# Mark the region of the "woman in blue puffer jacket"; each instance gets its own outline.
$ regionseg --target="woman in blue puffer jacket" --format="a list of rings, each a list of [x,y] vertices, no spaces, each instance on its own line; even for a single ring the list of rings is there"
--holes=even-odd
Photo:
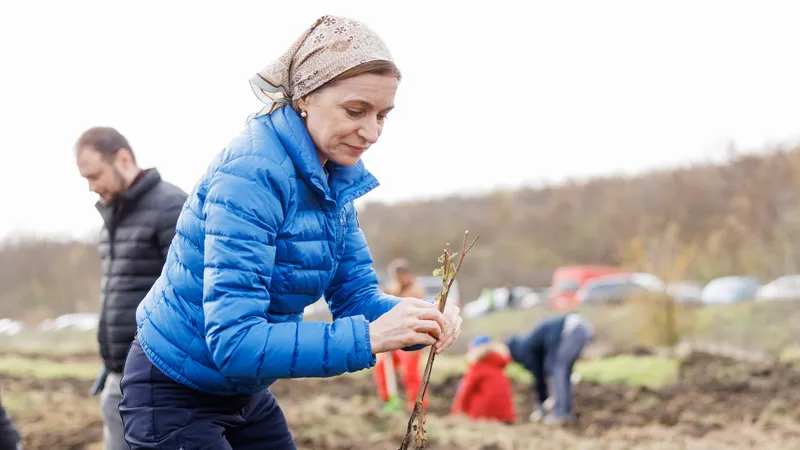
[[[278,378],[328,377],[373,367],[376,353],[434,345],[438,353],[446,348],[459,336],[461,320],[456,307],[448,307],[443,315],[431,302],[393,297],[380,292],[370,253],[352,202],[379,185],[359,158],[379,138],[387,114],[393,107],[400,74],[382,40],[363,24],[348,18],[324,16],[311,26],[278,61],[268,66],[250,80],[254,91],[267,107],[249,120],[245,128],[213,161],[186,201],[162,274],[136,311],[138,334],[129,352],[121,384],[120,411],[130,449],[295,449],[285,418],[268,388]],[[303,309],[324,295],[335,321],[331,322],[302,322]]]

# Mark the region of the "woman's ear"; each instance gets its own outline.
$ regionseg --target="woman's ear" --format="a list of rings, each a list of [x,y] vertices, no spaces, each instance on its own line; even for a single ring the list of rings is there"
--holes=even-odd
[[[293,108],[294,108],[296,112],[300,113],[301,110],[307,110],[309,102],[309,96],[307,95],[303,97],[294,102],[293,103]]]

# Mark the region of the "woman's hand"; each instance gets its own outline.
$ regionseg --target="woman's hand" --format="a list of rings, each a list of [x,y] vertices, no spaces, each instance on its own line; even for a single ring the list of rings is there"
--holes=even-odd
[[[447,320],[434,303],[414,298],[403,298],[397,305],[369,325],[370,340],[373,354],[396,350],[420,344],[427,345],[435,345],[442,334],[443,328],[447,333]]]
[[[440,313],[437,306],[431,302],[414,298],[404,298],[394,308],[370,324],[370,337],[373,354],[396,350],[417,345],[435,345],[435,350],[437,354],[442,352],[455,342],[460,334],[462,320],[459,307],[450,304],[446,305],[444,314]]]
[[[453,344],[460,335],[462,319],[460,315],[460,308],[452,304],[449,300],[445,307],[444,316],[445,322],[444,333],[438,340],[435,347],[436,354],[439,354]]]

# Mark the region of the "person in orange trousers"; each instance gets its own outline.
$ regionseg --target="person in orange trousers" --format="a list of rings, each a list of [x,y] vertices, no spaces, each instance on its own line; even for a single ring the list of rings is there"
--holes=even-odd
[[[397,407],[390,402],[398,400],[390,398],[386,375],[386,360],[391,355],[394,371],[400,374],[398,378],[401,382],[406,395],[409,409],[413,410],[422,377],[420,363],[423,351],[406,351],[398,350],[393,352],[380,355],[374,368],[373,375],[377,386],[378,394],[386,407],[390,408]],[[410,270],[408,262],[401,257],[392,261],[387,268],[391,281],[383,290],[388,294],[403,297],[423,298],[424,294]],[[422,400],[424,405],[427,408],[427,397]]]

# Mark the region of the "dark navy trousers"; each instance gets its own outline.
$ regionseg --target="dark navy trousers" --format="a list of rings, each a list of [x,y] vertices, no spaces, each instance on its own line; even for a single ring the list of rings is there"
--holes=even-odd
[[[152,365],[135,338],[129,352],[121,382],[122,398],[119,409],[124,426],[125,438],[132,450],[149,449],[182,450],[296,450],[295,444],[282,411],[269,389],[253,395],[219,396],[200,392],[172,380]]]

